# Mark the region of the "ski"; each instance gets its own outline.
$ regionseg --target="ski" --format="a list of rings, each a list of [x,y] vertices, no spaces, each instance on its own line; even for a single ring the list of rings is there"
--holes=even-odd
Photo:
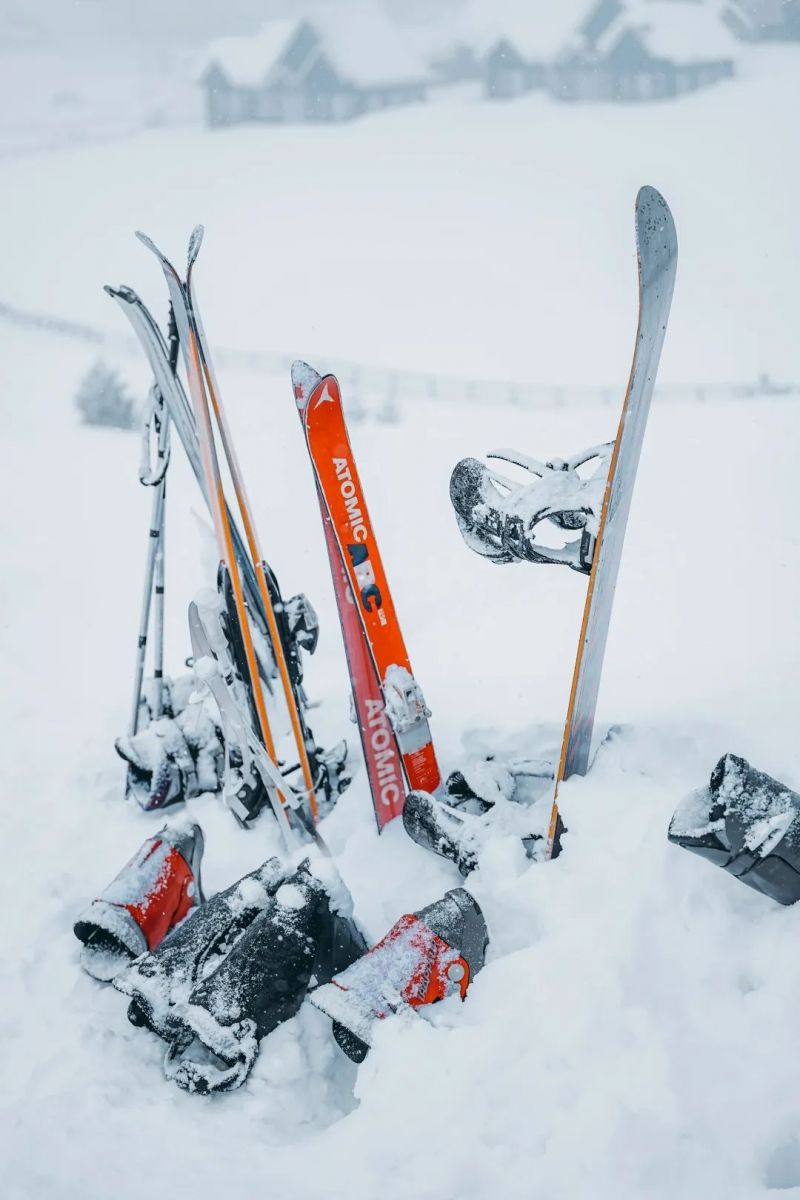
[[[303,684],[303,665],[301,649],[313,654],[318,633],[316,617],[308,601],[301,595],[284,601],[275,573],[262,558],[260,572],[269,594],[276,620],[278,635],[288,669],[294,701],[298,711],[303,743],[313,767],[317,799],[333,800],[349,783],[345,769],[346,747],[342,742],[327,753],[318,747],[304,715],[308,704]],[[143,349],[160,392],[163,396],[207,505],[211,506],[202,463],[194,414],[179,378],[169,373],[167,347],[159,326],[137,293],[129,287],[106,287],[106,292],[122,309]],[[262,678],[269,692],[274,693],[272,678],[277,672],[273,639],[264,610],[262,594],[253,564],[234,516],[226,502],[225,508],[249,613],[255,624],[257,656],[262,657],[264,647],[272,657]]]
[[[148,361],[159,394],[166,404],[171,421],[178,433],[189,463],[209,511],[211,506],[202,465],[196,425],[194,415],[180,379],[169,369],[170,355],[161,330],[152,315],[136,292],[131,288],[124,286],[117,288],[106,285],[104,290],[119,306],[131,325]],[[264,636],[268,637],[266,620],[261,611],[261,602],[255,578],[255,573],[232,513],[226,501],[227,517],[230,524],[236,558],[240,568],[248,607],[251,615]],[[264,682],[270,688],[270,682],[267,677]]]
[[[324,510],[342,562],[374,668],[374,676],[380,683],[383,702],[399,748],[408,785],[443,797],[444,789],[427,718],[431,716],[413,673],[367,507],[347,431],[338,382],[330,375],[319,379],[300,409],[306,441]],[[310,378],[310,368],[296,363],[292,378]]]
[[[162,267],[178,329],[198,436],[203,471],[221,560],[229,573],[233,590],[236,617],[244,648],[247,675],[246,682],[255,704],[259,737],[270,759],[276,760],[276,751],[261,683],[259,667],[246,607],[242,580],[236,559],[231,524],[225,499],[204,374],[202,355],[186,289],[174,267],[149,238],[139,232],[138,238],[156,257]],[[189,250],[189,271],[199,250],[200,238],[193,234]],[[284,788],[278,793],[282,804],[288,803]],[[273,644],[276,655],[279,648]]]
[[[392,820],[402,814],[405,797],[403,767],[392,728],[388,719],[379,677],[369,650],[348,579],[345,565],[327,511],[324,498],[317,483],[316,488],[350,681],[356,722],[360,736],[377,826],[379,833]],[[322,380],[319,374],[306,364],[297,362],[292,366],[292,383],[301,424],[309,398]]]
[[[188,313],[199,351],[204,379],[233,483],[249,549],[256,572],[256,580],[268,626],[276,663],[284,694],[303,778],[310,814],[314,821],[319,820],[319,808],[316,795],[316,785],[307,747],[302,720],[302,705],[295,693],[279,629],[265,563],[243,477],[235,450],[198,305],[194,281],[194,268],[203,238],[203,227],[197,225],[190,240],[184,296],[188,303]]]
[[[653,187],[643,187],[636,198],[635,215],[639,296],[638,324],[632,365],[606,481],[592,561],[551,812],[546,852],[549,859],[557,845],[558,810],[557,803],[559,783],[575,774],[583,775],[588,770],[599,688],[615,590],[638,465],[673,295],[677,261],[677,239],[673,217],[664,198]]]

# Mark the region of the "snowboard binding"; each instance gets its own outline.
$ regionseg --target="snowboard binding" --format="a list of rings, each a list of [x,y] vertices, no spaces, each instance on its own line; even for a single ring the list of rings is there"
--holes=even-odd
[[[715,766],[708,787],[690,793],[676,810],[669,827],[669,841],[695,853],[724,869],[745,884],[784,905],[790,905],[800,900],[800,796],[773,778],[755,769],[743,758],[727,753]]]
[[[508,835],[518,838],[528,858],[538,861],[544,858],[548,831],[547,818],[538,802],[552,794],[554,765],[546,758],[496,758],[490,756],[451,773],[446,780],[446,796],[442,798],[420,790],[413,790],[406,799],[402,816],[405,831],[417,844],[453,862],[464,877],[477,867],[483,849],[499,836]],[[565,830],[559,816],[557,823],[552,857],[557,856],[561,848],[560,839]]]
[[[505,564],[522,561],[566,565],[581,573],[590,574],[613,445],[609,443],[593,447],[568,459],[555,459],[542,463],[526,455],[505,449],[493,452],[487,457],[513,464],[528,472],[529,480],[523,483],[510,479],[473,458],[465,458],[456,464],[450,480],[450,495],[459,529],[468,547],[494,563]],[[542,538],[545,522],[559,530],[578,534],[560,547],[549,546]],[[592,474],[579,474],[579,468],[595,463]]]

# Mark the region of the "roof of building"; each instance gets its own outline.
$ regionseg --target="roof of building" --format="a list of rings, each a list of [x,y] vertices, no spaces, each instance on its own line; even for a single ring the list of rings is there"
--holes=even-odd
[[[596,48],[601,55],[612,50],[627,32],[635,30],[653,57],[676,63],[733,59],[737,56],[738,45],[730,29],[723,20],[719,9],[715,4],[699,3],[695,0],[627,0],[625,8],[601,35]]]
[[[216,39],[211,43],[203,57],[203,65],[206,70],[214,66],[219,67],[232,83],[242,86],[258,86],[264,81],[269,71],[286,49],[299,24],[295,18],[268,21],[257,33],[249,36],[229,36]]]
[[[308,19],[320,35],[323,52],[339,74],[346,79],[363,86],[378,86],[384,84],[425,81],[429,73],[424,57],[404,37],[402,31],[380,11],[361,3],[310,12]]]
[[[321,54],[343,79],[365,87],[424,81],[429,74],[424,58],[405,41],[401,32],[382,13],[363,4],[354,4],[327,8],[309,8],[303,17],[269,21],[254,35],[220,38],[212,43],[203,57],[203,71],[217,65],[232,83],[239,86],[256,87],[263,84],[284,55],[297,32],[304,23],[308,23],[318,38],[317,58]]]
[[[472,0],[462,22],[467,41],[471,41],[483,56],[502,40],[510,42],[524,58],[530,61],[547,61],[552,59],[567,46],[580,40],[580,30],[598,4],[596,0],[551,0],[547,2],[534,3],[530,0]]]

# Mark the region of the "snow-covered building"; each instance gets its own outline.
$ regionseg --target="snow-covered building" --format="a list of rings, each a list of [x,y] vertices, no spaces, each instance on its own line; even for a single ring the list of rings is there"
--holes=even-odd
[[[734,75],[735,40],[715,8],[690,0],[563,0],[545,15],[513,0],[502,0],[492,11],[503,32],[493,38],[484,56],[485,95],[494,99],[510,98],[534,89],[544,89],[556,99],[578,101],[645,101],[676,96]]]
[[[583,36],[578,44],[562,50],[548,76],[548,89],[555,98],[574,101],[606,100],[632,102],[671,98],[733,76],[737,48],[734,38],[715,8],[689,0],[632,0],[623,7],[612,0],[602,0],[595,10],[590,37]]]
[[[590,18],[598,0],[559,0],[555,4],[533,6],[526,0],[500,0],[488,5],[477,0],[473,6],[472,23],[476,40],[482,51],[483,75],[486,95],[493,99],[509,99],[534,89],[545,87],[552,63],[563,48],[581,34],[582,25]],[[618,7],[615,0],[607,0],[614,8]]]
[[[759,41],[800,40],[800,0],[729,0],[723,14],[725,20],[737,37],[749,41]]]
[[[406,45],[394,25],[377,10],[357,7],[314,13],[312,17],[269,21],[256,36],[219,38],[208,50],[201,78],[205,90],[207,123],[216,127],[251,121],[288,122],[347,120],[368,111],[422,101],[427,97],[428,73],[424,60]]]

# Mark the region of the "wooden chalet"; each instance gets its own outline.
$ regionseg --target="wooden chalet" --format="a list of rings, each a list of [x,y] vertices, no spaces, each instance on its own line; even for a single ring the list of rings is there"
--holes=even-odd
[[[610,0],[603,0],[596,10],[592,36],[561,52],[548,75],[548,89],[554,98],[567,101],[596,101],[641,102],[672,98],[732,77],[736,51],[734,39],[714,10],[690,0],[647,0],[616,7],[618,11],[612,15]]]
[[[737,37],[747,41],[767,41],[800,40],[800,0],[729,0],[723,12],[723,18]]]
[[[221,38],[210,47],[200,80],[205,90],[207,123],[214,128],[248,122],[326,122],[347,120],[370,111],[426,100],[428,83],[426,64],[404,42],[390,22],[372,9],[349,8],[304,19],[271,21],[254,37]]]

